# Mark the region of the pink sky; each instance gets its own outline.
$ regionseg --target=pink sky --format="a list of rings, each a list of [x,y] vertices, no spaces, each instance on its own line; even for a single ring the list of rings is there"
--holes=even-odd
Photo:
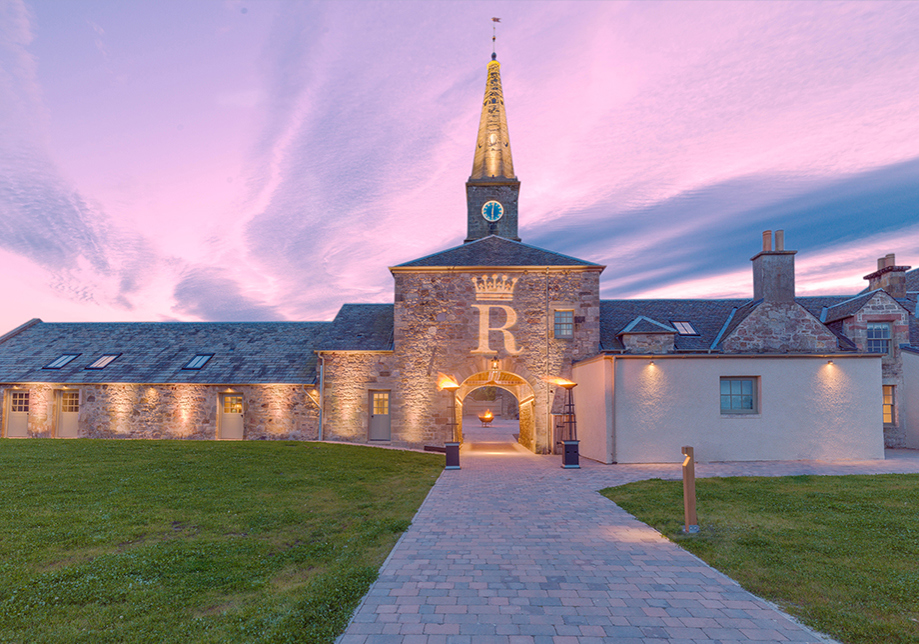
[[[491,16],[500,16],[498,43],[515,167],[521,181],[520,230],[524,242],[606,264],[603,297],[744,297],[752,294],[749,262],[765,228],[785,228],[788,247],[795,248],[799,294],[857,293],[879,256],[895,251],[899,263],[919,265],[919,3],[545,2],[450,3],[288,2],[28,2],[0,0],[0,268],[7,277],[0,333],[26,321],[329,319],[343,302],[391,302],[392,282],[387,267],[461,243],[465,233],[464,182],[469,175],[491,41]]]

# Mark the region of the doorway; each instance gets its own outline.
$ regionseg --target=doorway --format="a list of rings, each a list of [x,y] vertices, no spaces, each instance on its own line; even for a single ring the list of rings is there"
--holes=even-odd
[[[460,440],[484,440],[484,436],[480,438],[474,434],[482,427],[478,415],[467,414],[465,408],[467,401],[473,406],[478,406],[481,402],[469,394],[484,388],[494,388],[495,403],[501,395],[500,403],[504,405],[501,412],[510,416],[516,410],[515,418],[504,418],[503,426],[492,424],[494,430],[503,433],[503,439],[518,443],[531,452],[536,452],[536,420],[534,410],[535,393],[532,387],[526,379],[512,372],[497,369],[477,373],[470,376],[461,383],[455,394],[457,422],[457,433]],[[479,396],[487,398],[492,395],[487,393]],[[513,397],[513,403],[509,403],[507,396]],[[466,437],[467,430],[473,433]]]
[[[511,393],[496,386],[484,386],[470,392],[458,407],[463,413],[462,423],[464,442],[475,444],[480,443],[518,443],[520,433],[518,404],[516,399]]]
[[[60,438],[74,438],[78,437],[79,424],[80,396],[78,391],[62,390],[55,391],[57,413],[56,420],[56,436]]]
[[[6,427],[6,436],[9,438],[24,438],[28,437],[28,423],[30,407],[30,395],[28,391],[15,391],[7,390],[6,395],[7,402]]]
[[[371,390],[369,393],[369,424],[368,437],[370,441],[391,441],[390,391],[375,391]]]
[[[243,395],[236,393],[219,394],[218,409],[219,413],[218,424],[218,439],[227,440],[243,440],[244,436],[244,412]]]

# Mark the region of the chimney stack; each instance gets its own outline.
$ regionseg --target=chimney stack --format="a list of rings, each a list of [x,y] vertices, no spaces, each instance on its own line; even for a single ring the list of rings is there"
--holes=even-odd
[[[878,270],[864,277],[869,283],[869,291],[882,289],[896,299],[902,299],[906,297],[906,272],[912,267],[908,266],[897,266],[895,260],[895,253],[889,253],[884,257],[877,259]]]
[[[772,245],[772,230],[763,231],[763,250],[752,258],[754,283],[754,300],[762,299],[768,302],[778,302],[789,303],[794,302],[795,294],[794,269],[794,256],[797,251],[784,251],[784,230],[775,230],[775,251]]]

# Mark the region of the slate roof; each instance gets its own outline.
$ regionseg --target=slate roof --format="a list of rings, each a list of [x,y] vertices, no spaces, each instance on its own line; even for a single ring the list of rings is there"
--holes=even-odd
[[[605,268],[601,265],[597,264],[501,237],[492,235],[459,246],[398,265],[396,268],[427,267],[473,267],[477,266],[500,267],[523,266],[579,266]]]
[[[345,304],[341,308],[332,323],[329,332],[317,348],[328,350],[346,350],[369,351],[392,350],[393,346],[394,304]]]
[[[663,324],[671,324],[677,321],[690,322],[699,335],[675,335],[675,350],[680,351],[704,351],[710,349],[722,328],[732,312],[751,301],[747,299],[701,300],[675,299],[671,300],[600,300],[601,331],[601,350],[608,351],[624,350],[624,348],[617,335],[635,319],[642,316]]]
[[[826,306],[825,311],[816,317],[826,323],[830,323],[838,321],[856,314],[865,304],[877,294],[877,290],[844,300],[834,305]]]

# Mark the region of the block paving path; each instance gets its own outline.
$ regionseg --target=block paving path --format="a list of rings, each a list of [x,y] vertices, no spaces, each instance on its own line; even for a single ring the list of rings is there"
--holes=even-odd
[[[748,642],[833,642],[828,638],[806,628],[770,604],[746,592],[737,583],[681,549],[596,492],[602,488],[651,477],[680,478],[680,465],[603,465],[583,460],[581,470],[562,470],[559,456],[537,456],[510,442],[465,443],[461,456],[462,470],[444,472],[382,568],[379,577],[362,602],[337,644],[594,644],[609,642],[624,644],[722,644]],[[894,471],[919,472],[919,459],[907,458],[857,463],[810,462],[698,464],[701,476],[869,473]]]

